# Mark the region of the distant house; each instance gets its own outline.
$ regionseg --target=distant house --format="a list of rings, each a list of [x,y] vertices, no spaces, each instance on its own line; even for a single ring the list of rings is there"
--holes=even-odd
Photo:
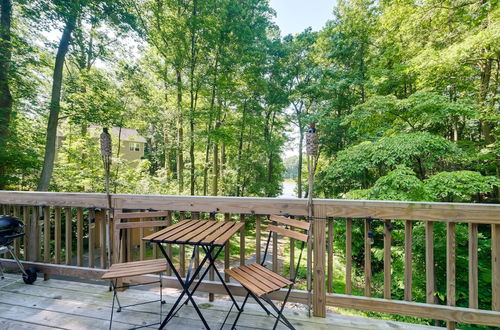
[[[109,131],[114,142],[120,141],[120,158],[130,161],[140,160],[140,159],[144,158],[144,154],[146,142],[145,138],[139,134],[137,130],[133,128],[126,128],[112,127]],[[95,125],[89,125],[89,134],[97,139],[98,139],[102,131],[102,127]],[[57,138],[56,145],[57,147],[61,146],[64,139],[65,139],[65,134],[59,130],[57,132]],[[113,154],[116,155],[117,150],[113,150]]]

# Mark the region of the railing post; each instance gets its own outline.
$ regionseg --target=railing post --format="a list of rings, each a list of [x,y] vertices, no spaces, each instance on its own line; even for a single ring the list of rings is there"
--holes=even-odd
[[[492,258],[492,311],[500,311],[500,224],[492,224],[491,227],[492,231],[491,240],[492,250],[491,254]]]
[[[313,315],[319,317],[326,317],[326,290],[325,279],[326,257],[325,255],[326,251],[326,210],[324,206],[316,206],[314,210],[313,233],[313,258],[314,262],[313,269]]]

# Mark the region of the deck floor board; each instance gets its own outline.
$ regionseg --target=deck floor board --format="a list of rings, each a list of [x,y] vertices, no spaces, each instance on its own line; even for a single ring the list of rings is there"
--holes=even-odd
[[[19,275],[9,274],[0,283],[0,329],[33,329],[37,330],[56,329],[108,329],[112,295],[107,285],[52,279],[46,281],[38,280],[32,285],[25,285]],[[293,305],[293,308],[286,308],[285,312],[289,320],[298,329],[360,329],[437,329],[437,328],[404,323],[341,315],[329,312],[326,318],[308,318],[305,308]],[[153,303],[124,309],[121,313],[115,313],[113,325],[113,329],[125,329],[160,321],[160,304]],[[208,323],[218,329],[232,304],[226,297],[217,297],[216,302],[208,302],[208,294],[200,294],[196,299]],[[274,320],[263,313],[257,304],[247,304],[238,324],[238,329],[271,329]],[[181,309],[179,313],[168,323],[168,328],[177,329],[200,329],[204,328],[193,307],[189,304]],[[158,286],[144,286],[142,290],[133,288],[119,293],[121,304],[128,304],[158,299]],[[171,288],[164,288],[164,297],[166,304],[163,308],[164,315],[173,303],[179,291]],[[233,321],[236,313],[232,312],[228,320]],[[280,330],[285,326],[278,326]],[[229,329],[230,325],[223,328]]]

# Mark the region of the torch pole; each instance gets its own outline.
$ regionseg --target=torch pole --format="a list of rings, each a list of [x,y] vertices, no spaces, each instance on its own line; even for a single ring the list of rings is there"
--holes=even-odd
[[[306,135],[306,147],[308,170],[308,198],[307,205],[309,222],[311,223],[310,231],[312,231],[314,213],[313,202],[313,191],[314,175],[316,167],[315,157],[318,155],[318,142],[315,123],[310,123],[310,127]],[[307,247],[307,286],[308,314],[310,318],[311,315],[311,302],[312,282],[311,278],[312,270],[312,248],[311,235],[309,235],[309,240]]]

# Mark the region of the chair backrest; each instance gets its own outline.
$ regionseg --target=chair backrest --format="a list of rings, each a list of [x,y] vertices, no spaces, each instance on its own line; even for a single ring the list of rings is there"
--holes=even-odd
[[[273,223],[273,224],[268,225],[269,234],[268,239],[266,245],[265,252],[261,264],[264,265],[268,250],[272,233],[275,233],[284,236],[302,241],[299,258],[295,269],[296,269],[293,281],[294,283],[300,265],[302,254],[305,244],[307,244],[309,240],[310,234],[310,223],[305,221],[300,221],[298,220],[276,215],[270,215],[269,218]],[[299,229],[303,231],[302,233],[292,229]]]
[[[286,226],[284,228],[277,225],[269,225],[268,228],[269,230],[281,235],[291,238],[297,239],[306,243],[307,243],[309,235],[310,223],[280,216],[272,215],[268,218],[272,221]],[[293,230],[286,228],[289,227],[293,227],[302,229],[307,233],[300,233]]]
[[[130,221],[133,220],[155,219],[169,216],[169,211],[156,211],[154,212],[141,212],[119,213],[115,214],[114,219],[113,246],[113,263],[117,263],[120,262],[120,256],[124,257],[120,252],[125,247],[122,241],[123,235],[120,234],[122,229],[145,228],[161,227],[168,226],[169,222],[166,220]],[[126,219],[126,222],[121,221]]]

